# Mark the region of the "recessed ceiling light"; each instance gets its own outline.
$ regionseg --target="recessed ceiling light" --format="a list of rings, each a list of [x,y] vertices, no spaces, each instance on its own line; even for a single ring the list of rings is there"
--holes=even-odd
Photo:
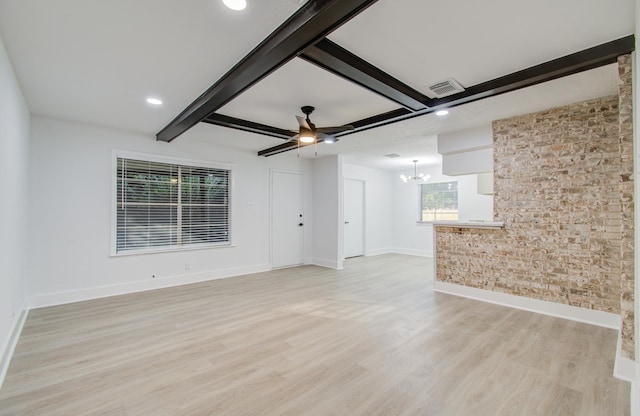
[[[449,114],[449,111],[447,110],[440,110],[435,113],[438,116],[444,116]]]
[[[162,104],[162,100],[155,98],[148,98],[146,99],[147,103],[154,105],[160,105]]]
[[[245,9],[247,5],[246,0],[223,0],[223,3],[229,8],[233,10],[237,10],[237,11]]]

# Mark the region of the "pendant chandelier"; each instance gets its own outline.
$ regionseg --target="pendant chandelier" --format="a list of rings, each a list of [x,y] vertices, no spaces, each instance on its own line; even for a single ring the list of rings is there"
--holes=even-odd
[[[426,182],[430,177],[430,175],[425,175],[422,173],[418,174],[417,171],[417,164],[418,160],[413,160],[414,166],[414,174],[413,176],[409,176],[401,175],[400,176],[403,182],[407,183],[410,181],[415,181]]]

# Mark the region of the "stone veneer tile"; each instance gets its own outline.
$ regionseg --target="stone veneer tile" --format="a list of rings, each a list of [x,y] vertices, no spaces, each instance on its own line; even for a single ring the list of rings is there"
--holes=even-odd
[[[618,97],[619,101],[619,150],[621,161],[619,177],[619,186],[621,210],[621,220],[619,224],[621,239],[621,266],[620,289],[620,303],[622,322],[622,353],[626,358],[635,359],[634,316],[634,203],[633,196],[634,192],[633,175],[633,112],[632,105],[633,101],[632,92],[632,62],[630,54],[618,58],[618,67],[620,80]]]
[[[634,344],[633,191],[633,146],[631,64],[630,55],[619,58],[620,87],[618,96],[605,97],[531,114],[493,122],[494,146],[494,218],[505,222],[505,229],[493,230],[437,227],[436,240],[437,280],[521,296],[620,314],[622,318],[623,355],[633,359]]]

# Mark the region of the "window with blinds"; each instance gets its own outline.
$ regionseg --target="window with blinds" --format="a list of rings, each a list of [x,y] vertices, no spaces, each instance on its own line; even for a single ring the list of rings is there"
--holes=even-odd
[[[170,250],[196,246],[219,245],[230,244],[229,204],[230,194],[230,169],[193,166],[117,157],[116,236],[116,253]]]

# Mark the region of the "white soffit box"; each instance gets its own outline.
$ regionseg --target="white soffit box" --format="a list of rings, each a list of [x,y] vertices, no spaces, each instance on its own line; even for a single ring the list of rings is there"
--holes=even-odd
[[[444,155],[486,148],[492,148],[493,144],[493,134],[491,124],[451,132],[439,134],[437,140],[437,145],[438,153]]]
[[[489,172],[493,171],[493,148],[486,148],[482,149],[453,154],[443,155],[442,162],[442,173],[445,175],[452,176],[465,175]]]
[[[440,134],[437,139],[438,151],[442,156],[442,170],[443,174],[451,176],[474,174],[489,172],[493,172],[493,134],[491,124],[488,124],[471,128]]]

